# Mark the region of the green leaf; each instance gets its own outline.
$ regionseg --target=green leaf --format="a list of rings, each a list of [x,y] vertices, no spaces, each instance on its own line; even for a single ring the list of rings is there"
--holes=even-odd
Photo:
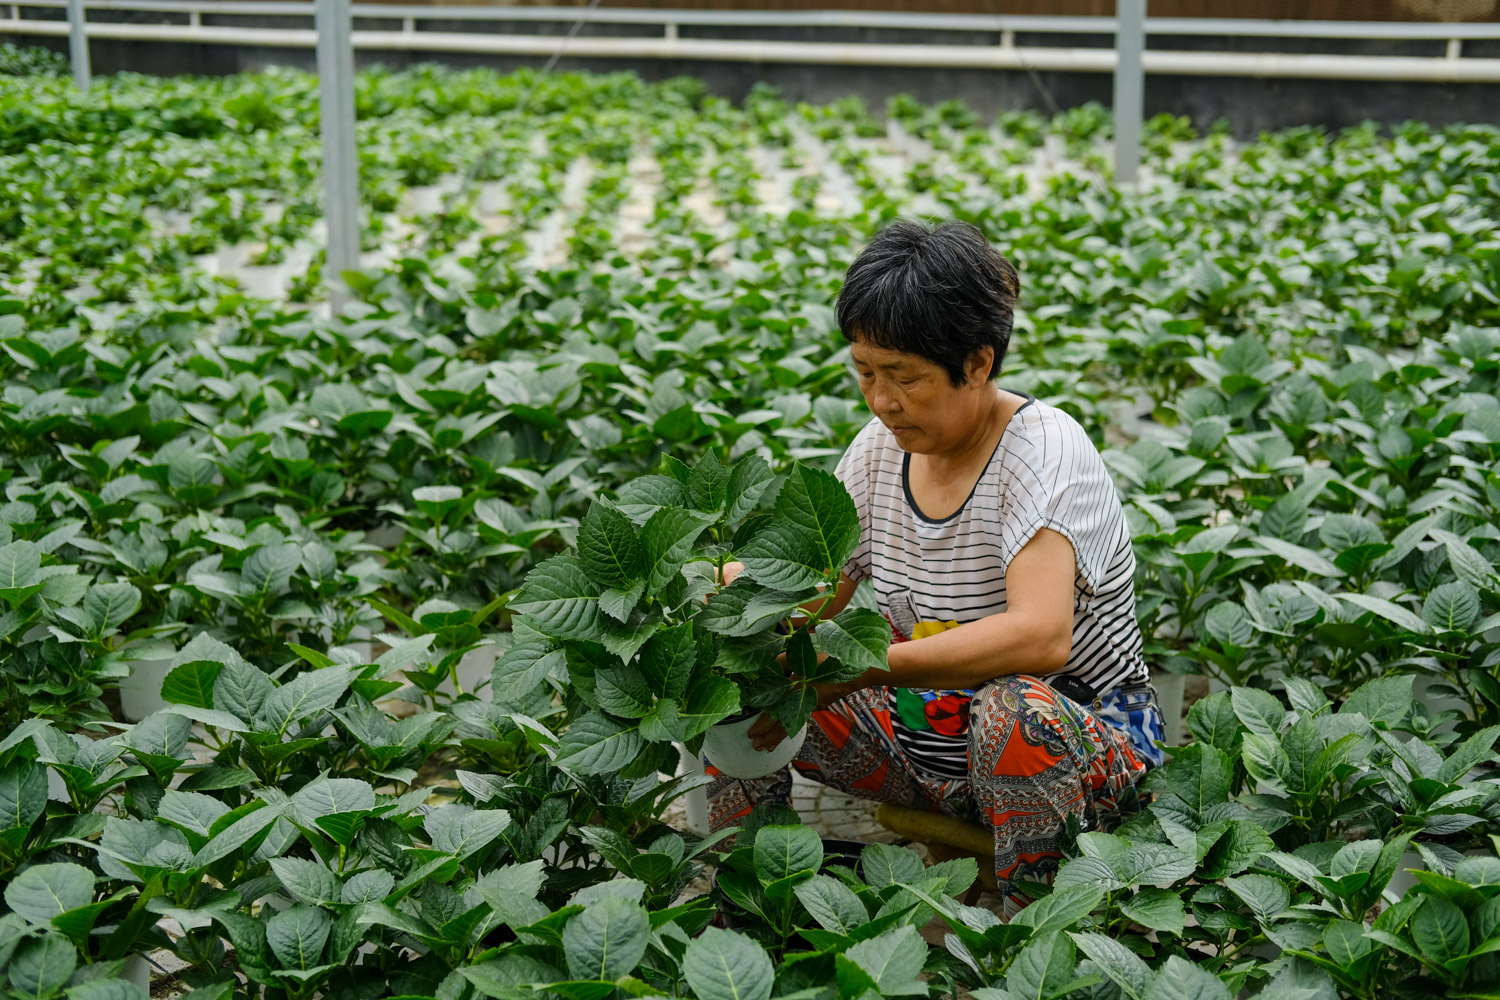
[[[1388,728],[1395,727],[1405,720],[1412,710],[1414,676],[1407,674],[1377,678],[1365,683],[1346,699],[1338,711],[1339,715],[1360,714],[1373,725],[1382,725]]]
[[[27,828],[40,816],[47,803],[47,785],[46,768],[32,761],[16,760],[0,771],[0,830]]]
[[[98,639],[107,637],[136,612],[140,605],[140,593],[135,587],[127,583],[111,583],[92,585],[84,597],[83,609],[90,622],[90,638]]]
[[[678,508],[663,508],[651,516],[644,525],[640,535],[646,573],[646,594],[653,595],[659,593],[668,583],[677,578],[698,537],[709,523],[701,513]]]
[[[709,927],[687,947],[682,966],[685,977],[698,1000],[769,1000],[775,981],[771,961],[761,946],[748,938],[719,928]]]
[[[1338,598],[1364,611],[1371,612],[1400,627],[1415,634],[1422,635],[1430,633],[1431,627],[1419,616],[1405,607],[1388,600],[1362,594],[1338,593]]]
[[[1287,712],[1277,698],[1268,692],[1253,688],[1236,687],[1231,690],[1231,702],[1237,717],[1251,732],[1275,738],[1279,733]]]
[[[806,910],[824,929],[847,936],[853,929],[869,921],[868,911],[851,889],[842,882],[829,876],[819,874],[797,884],[793,891]]]
[[[767,587],[787,591],[805,590],[843,570],[858,544],[860,529],[857,511],[845,488],[830,474],[799,465],[794,467],[777,496],[772,520],[759,530],[739,554],[749,577]]]
[[[1007,971],[1005,984],[1010,997],[1031,1000],[1050,1000],[1066,993],[1076,964],[1075,948],[1070,938],[1063,934],[1054,934],[1043,938],[1034,936],[1015,957]]]
[[[229,808],[217,799],[203,793],[170,789],[164,794],[157,808],[157,818],[180,828],[191,836],[199,838],[196,842],[200,845],[212,836],[215,824],[230,812]]]
[[[1206,969],[1190,962],[1177,955],[1171,955],[1164,963],[1149,988],[1148,995],[1151,1000],[1229,1000],[1234,995],[1226,984]],[[1267,991],[1267,996],[1275,995],[1290,998],[1301,994],[1278,993]],[[1303,1000],[1312,1000],[1317,995],[1309,993]]]
[[[264,700],[257,715],[258,727],[271,732],[285,732],[292,722],[310,717],[333,708],[351,685],[353,674],[349,668],[331,667],[303,673],[271,692]]]
[[[602,502],[594,502],[579,525],[577,544],[579,559],[592,579],[605,587],[623,589],[643,579],[645,572],[645,553],[634,526],[626,516],[613,506]]]
[[[300,903],[272,916],[265,927],[266,942],[284,967],[296,970],[307,970],[321,964],[322,950],[332,928],[332,919],[325,911]]]
[[[600,670],[595,679],[595,695],[600,707],[614,716],[629,719],[641,719],[653,710],[654,702],[651,688],[639,669],[629,663]]]
[[[1244,903],[1262,926],[1270,926],[1274,921],[1290,904],[1290,893],[1285,883],[1271,876],[1252,873],[1233,878],[1225,878],[1223,884]]]
[[[850,671],[860,673],[874,669],[887,670],[887,652],[892,636],[890,625],[882,614],[872,609],[854,608],[847,609],[831,620],[819,623],[811,636],[817,653],[823,653],[835,659]]]
[[[724,508],[730,473],[712,450],[706,452],[692,471],[687,484],[690,504],[701,512],[717,514]]]
[[[645,909],[638,904],[619,897],[607,897],[589,905],[569,920],[563,930],[563,944],[569,971],[576,979],[618,981],[632,972],[643,957],[650,938],[650,921]]]
[[[272,859],[269,864],[283,887],[296,901],[315,906],[342,902],[341,886],[337,876],[322,864],[308,859],[283,857]]]
[[[1457,536],[1444,532],[1443,537],[1446,552],[1452,567],[1459,580],[1477,589],[1496,589],[1495,571],[1486,558],[1472,547],[1468,542]]]
[[[763,827],[756,835],[753,852],[756,875],[764,886],[801,872],[816,872],[821,865],[823,856],[821,840],[815,831],[804,825]]]
[[[1494,757],[1493,746],[1500,733],[1500,726],[1493,726],[1475,733],[1466,740],[1445,760],[1436,777],[1439,781],[1450,784],[1456,782],[1478,764]]]
[[[228,826],[216,832],[212,837],[192,858],[192,867],[200,869],[232,855],[261,836],[277,819],[281,811],[279,807],[263,807],[254,809],[238,817]]]
[[[1409,925],[1411,936],[1424,956],[1438,963],[1445,963],[1468,953],[1470,942],[1469,925],[1464,913],[1456,904],[1441,896],[1429,896],[1412,917]]]
[[[1093,961],[1098,970],[1116,983],[1131,1000],[1149,1000],[1149,989],[1153,977],[1150,969],[1140,957],[1115,940],[1098,933],[1068,932],[1070,936],[1081,951]]]
[[[1453,581],[1434,588],[1424,600],[1421,613],[1422,619],[1440,631],[1463,632],[1478,619],[1481,608],[1479,593],[1472,585],[1461,581]]]
[[[639,668],[651,692],[660,697],[676,699],[681,697],[686,691],[696,663],[697,649],[694,636],[693,623],[658,631],[642,646],[639,656]]]
[[[923,878],[924,867],[920,858],[913,852],[904,848],[878,843],[872,843],[863,848],[861,854],[861,868],[865,881],[873,888],[879,890],[891,885],[918,882]]]
[[[882,996],[913,994],[927,995],[926,986],[917,982],[927,956],[927,945],[915,927],[904,925],[889,929],[876,937],[855,944],[844,954],[875,982]]]
[[[504,809],[482,810],[462,805],[451,805],[436,808],[425,817],[424,825],[431,838],[432,847],[463,860],[488,846],[512,824],[510,814]]]
[[[1346,969],[1350,969],[1361,959],[1374,950],[1375,942],[1365,936],[1365,925],[1342,919],[1330,920],[1324,931],[1324,946],[1331,960],[1336,964]]]
[[[1154,887],[1146,887],[1121,904],[1121,913],[1151,930],[1181,935],[1184,929],[1185,913],[1181,897],[1171,890]]]
[[[35,543],[27,540],[16,540],[0,546],[0,592],[18,591],[27,587],[33,583],[41,564],[41,552]]]
[[[49,932],[17,944],[9,964],[9,979],[17,998],[44,998],[57,992],[71,977],[77,965],[77,952],[73,942],[60,933]]]
[[[560,740],[556,762],[560,765],[583,774],[604,774],[621,771],[636,760],[646,745],[636,727],[626,725],[602,713],[595,712],[571,724]]]
[[[54,917],[92,903],[95,878],[89,870],[70,862],[32,865],[13,879],[4,891],[4,900],[12,911],[33,925],[49,925]]]
[[[169,703],[214,709],[213,693],[215,683],[224,665],[214,661],[200,660],[180,664],[172,668],[163,682],[160,694]]]
[[[241,579],[253,593],[268,594],[277,594],[286,590],[301,561],[300,547],[292,542],[276,545],[264,545],[256,549],[246,558],[241,571]]]
[[[1198,740],[1221,750],[1230,750],[1239,741],[1239,721],[1233,706],[1230,693],[1226,691],[1219,691],[1199,700],[1189,710],[1186,721],[1188,729]]]
[[[577,557],[566,553],[551,558],[531,570],[519,592],[510,604],[511,610],[526,616],[530,625],[542,634],[558,639],[599,640],[607,633],[598,605],[599,587],[591,581]]]
[[[1283,560],[1316,576],[1331,577],[1343,577],[1343,573],[1336,565],[1317,553],[1298,544],[1262,535],[1256,537],[1252,541]]]
[[[391,893],[395,884],[395,879],[391,873],[382,869],[375,869],[358,873],[350,877],[341,890],[342,902],[349,905],[356,905],[367,902],[379,902]]]
[[[726,519],[732,524],[739,521],[753,511],[764,493],[774,479],[770,466],[760,456],[750,455],[740,460],[730,473],[726,493]]]

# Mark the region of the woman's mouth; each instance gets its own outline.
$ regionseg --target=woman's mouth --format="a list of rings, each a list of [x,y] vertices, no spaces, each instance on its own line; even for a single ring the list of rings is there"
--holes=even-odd
[[[907,426],[890,426],[889,429],[891,432],[899,437],[913,432],[915,428]]]

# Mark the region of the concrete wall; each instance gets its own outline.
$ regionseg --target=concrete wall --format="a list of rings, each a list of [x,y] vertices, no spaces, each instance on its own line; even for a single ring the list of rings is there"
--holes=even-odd
[[[1071,107],[1092,100],[1110,103],[1113,79],[1107,74],[739,63],[681,60],[564,58],[557,69],[603,72],[631,69],[650,80],[685,74],[703,78],[710,91],[738,101],[758,81],[779,86],[788,99],[821,103],[852,94],[861,95],[877,113],[889,96],[906,92],[926,102],[959,98],[984,115],[1017,108]],[[1251,138],[1264,130],[1307,124],[1338,128],[1368,120],[1389,124],[1416,119],[1438,124],[1472,122],[1500,124],[1500,85],[1388,83],[1154,76],[1146,78],[1146,115],[1164,112],[1189,116],[1200,130],[1225,117],[1238,138]],[[131,71],[170,75],[257,72],[275,64],[315,70],[313,50],[220,45],[95,41],[90,48],[95,74]],[[1302,41],[1283,39],[1215,39],[1214,48],[1235,51],[1314,51],[1424,56],[1442,54],[1443,42]],[[893,32],[879,29],[798,29],[756,30],[755,37],[793,41],[908,42],[999,44],[987,33]],[[399,68],[430,60],[458,67],[489,66],[503,73],[524,65],[540,66],[544,59],[443,53],[358,51],[356,65]],[[1022,36],[1017,44],[1110,46],[1109,36]],[[308,18],[209,18],[203,20],[271,27],[312,27]],[[483,30],[517,32],[564,32],[566,25],[517,22],[484,26]],[[655,30],[636,25],[594,25],[584,28],[591,35],[639,36]],[[1,35],[0,40],[46,45],[66,54],[67,40]],[[1473,42],[1465,46],[1466,55],[1500,57],[1500,43]],[[1201,47],[1206,40],[1152,38],[1153,47]],[[710,34],[709,29],[682,27],[681,35]],[[479,27],[463,21],[452,28],[472,32]],[[124,11],[114,17],[133,20],[142,15]],[[732,29],[711,29],[714,36],[729,37]],[[357,28],[394,28],[378,21]]]

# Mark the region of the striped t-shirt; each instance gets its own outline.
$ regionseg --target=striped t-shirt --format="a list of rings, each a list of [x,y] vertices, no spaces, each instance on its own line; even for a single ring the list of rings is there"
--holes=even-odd
[[[861,542],[845,571],[852,580],[870,579],[879,606],[899,633],[916,638],[1007,610],[1006,571],[1011,560],[1042,526],[1059,532],[1072,542],[1077,562],[1072,649],[1066,665],[1054,676],[1072,675],[1099,691],[1148,678],[1135,611],[1133,580],[1135,564],[1130,535],[1116,489],[1097,450],[1081,426],[1066,412],[1022,393],[1028,400],[1011,419],[966,503],[940,521],[923,515],[909,490],[909,456],[877,419],[861,430],[840,461],[836,474],[853,498],[861,520]],[[967,697],[971,693],[890,688],[890,708],[897,739],[915,766],[932,775],[963,778],[967,775]]]

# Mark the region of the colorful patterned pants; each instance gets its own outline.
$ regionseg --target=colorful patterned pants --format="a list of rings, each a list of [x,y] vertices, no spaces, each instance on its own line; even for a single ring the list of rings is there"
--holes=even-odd
[[[994,863],[1007,921],[1031,900],[1012,883],[1018,879],[1050,883],[1058,868],[1065,818],[1077,815],[1084,830],[1110,830],[1141,807],[1135,787],[1148,768],[1128,736],[1031,675],[1010,675],[985,684],[974,697],[969,726],[969,779],[935,778],[916,772],[893,736],[885,688],[863,689],[814,714],[803,748],[791,766],[808,778],[862,798],[948,814],[987,825],[994,831]],[[708,790],[711,827],[718,829],[737,822],[758,803],[789,803],[791,771],[756,779],[731,779],[708,767],[714,779]]]

